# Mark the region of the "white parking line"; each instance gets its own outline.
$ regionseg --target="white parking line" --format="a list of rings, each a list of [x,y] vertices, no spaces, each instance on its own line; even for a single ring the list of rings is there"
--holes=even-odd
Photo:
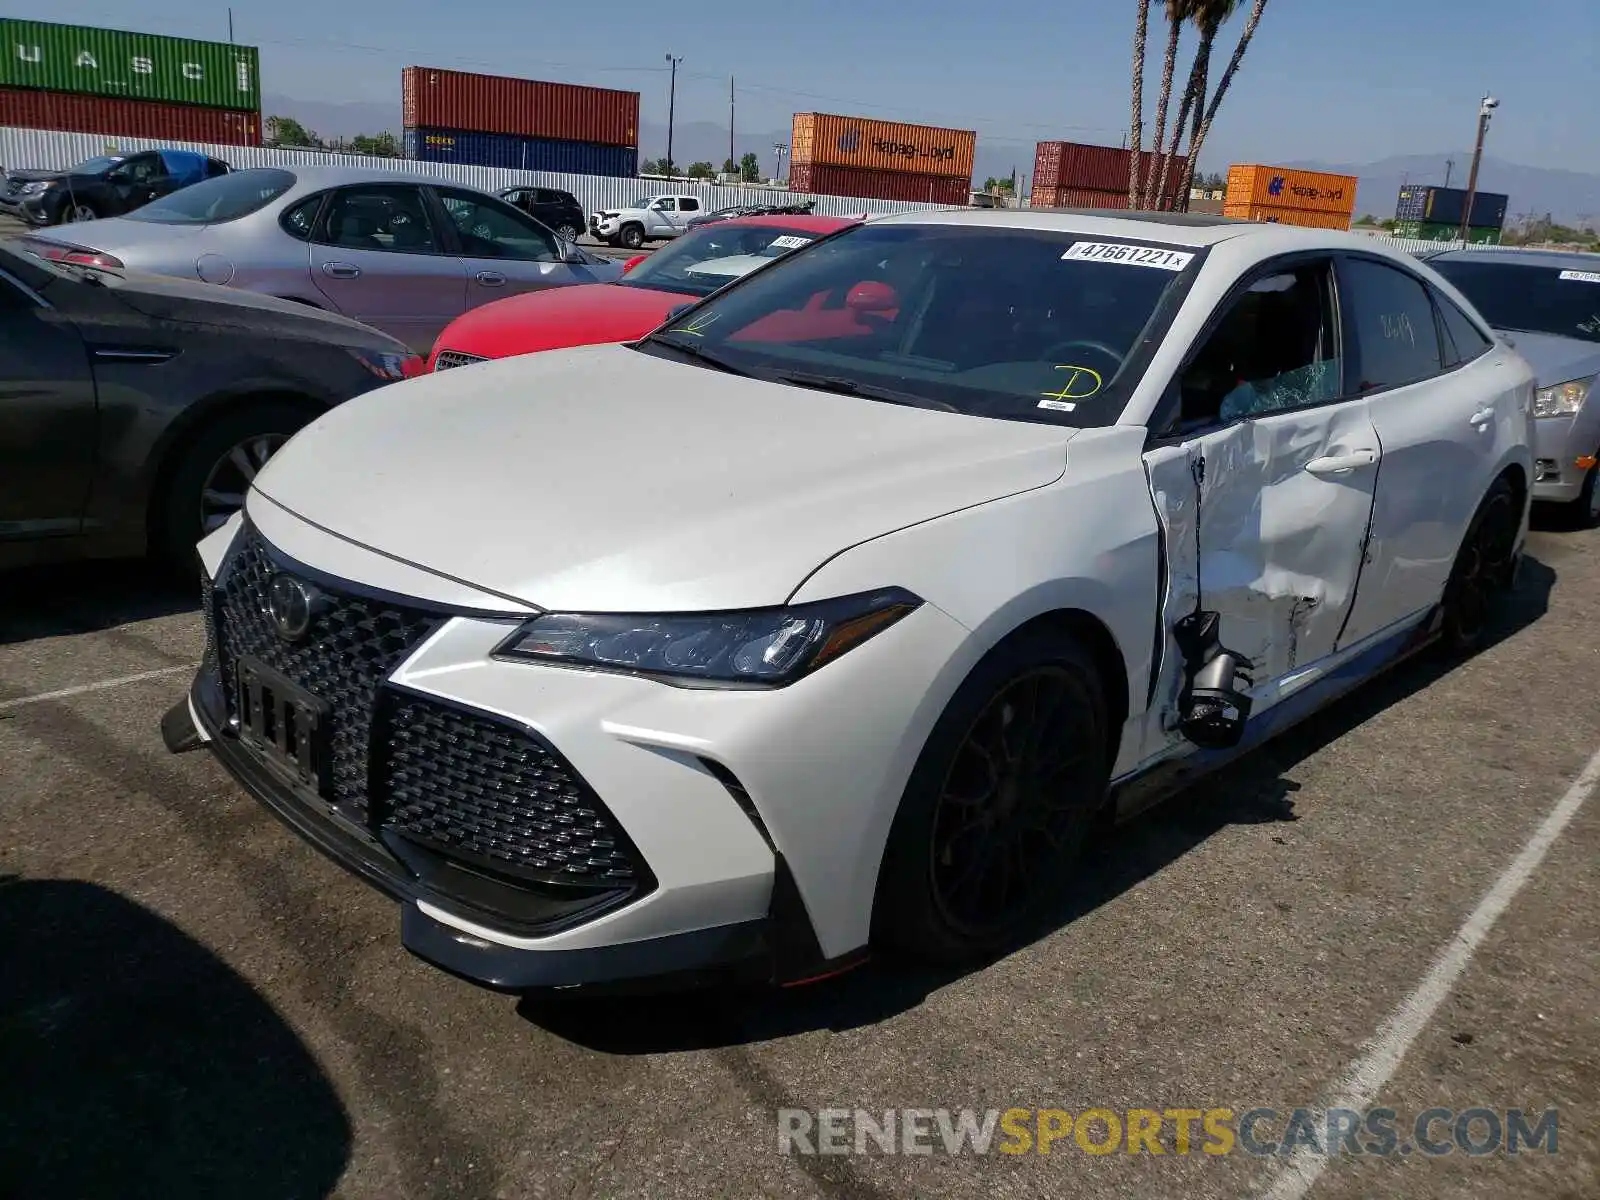
[[[197,669],[193,664],[161,668],[125,676],[7,700],[0,701],[0,713],[29,705],[67,698],[185,672],[191,673]]]
[[[1561,833],[1600,783],[1600,754],[1598,750],[1508,867],[1502,873],[1435,960],[1426,977],[1384,1023],[1359,1059],[1341,1080],[1329,1108],[1366,1109],[1393,1075],[1407,1052],[1445,1000],[1492,927],[1533,874]],[[1262,1200],[1303,1200],[1330,1161],[1326,1154],[1298,1154],[1283,1163],[1261,1194]],[[1320,1122],[1326,1111],[1315,1117]]]

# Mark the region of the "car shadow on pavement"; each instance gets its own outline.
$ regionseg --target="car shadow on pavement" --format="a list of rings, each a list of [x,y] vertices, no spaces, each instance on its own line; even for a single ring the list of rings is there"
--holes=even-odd
[[[831,981],[792,989],[732,986],[641,996],[590,994],[583,991],[525,996],[517,1008],[522,1018],[568,1041],[607,1054],[634,1055],[735,1046],[820,1030],[838,1031],[876,1024],[915,1007],[936,991],[989,963],[960,970],[940,970],[874,961]],[[1398,667],[1237,761],[1119,827],[1099,833],[1081,860],[1080,876],[1038,938],[1046,937],[1135,887],[1230,825],[1294,823],[1297,783],[1289,776],[1297,765],[1378,714],[1422,690],[1459,665],[1430,652]],[[1547,611],[1556,571],[1530,555],[1524,559],[1518,588],[1500,607],[1481,653],[1535,622]]]
[[[165,919],[107,889],[87,882],[0,877],[0,1193],[37,1200],[151,1197],[166,1200],[220,1197],[238,1200],[331,1196],[350,1157],[353,1130],[337,1094],[297,1035],[249,983]]]
[[[0,575],[0,645],[48,637],[94,632],[137,621],[198,610],[199,585],[173,569],[142,561],[107,561],[9,570]]]

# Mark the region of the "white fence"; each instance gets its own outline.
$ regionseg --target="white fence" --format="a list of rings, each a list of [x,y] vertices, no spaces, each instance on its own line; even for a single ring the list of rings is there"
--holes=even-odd
[[[157,148],[188,149],[215,156],[237,167],[332,165],[369,168],[378,171],[405,171],[446,179],[491,192],[510,186],[540,186],[563,189],[573,194],[588,212],[622,206],[639,197],[664,190],[699,195],[707,210],[747,203],[814,203],[814,211],[823,215],[877,214],[954,207],[919,203],[805,194],[757,186],[724,186],[707,184],[534,172],[350,155],[331,152],[204,144],[0,127],[0,166],[7,168],[64,169],[94,155]],[[1462,247],[1460,243],[1375,237],[1371,241],[1415,255]],[[1473,250],[1509,249],[1501,247],[1472,246]]]
[[[192,150],[222,159],[235,167],[335,165],[379,171],[404,171],[448,180],[491,192],[511,186],[539,186],[563,189],[573,194],[588,212],[620,207],[639,197],[667,190],[677,194],[698,195],[707,210],[748,203],[812,203],[818,215],[879,214],[949,206],[806,194],[755,186],[731,186],[538,172],[350,155],[330,152],[219,145],[0,127],[0,164],[9,169],[21,168],[62,170],[95,155],[161,148]]]

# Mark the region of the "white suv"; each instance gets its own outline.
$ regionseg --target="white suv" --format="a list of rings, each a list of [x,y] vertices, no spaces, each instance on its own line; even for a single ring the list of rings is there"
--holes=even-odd
[[[593,213],[588,220],[591,235],[614,246],[637,249],[647,241],[672,239],[685,232],[689,221],[703,212],[701,198],[690,195],[659,195],[640,199],[620,210],[604,210]]]

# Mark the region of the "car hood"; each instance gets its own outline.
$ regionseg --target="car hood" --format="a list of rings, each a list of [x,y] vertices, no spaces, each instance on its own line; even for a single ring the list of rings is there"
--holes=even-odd
[[[910,408],[744,378],[612,345],[560,351],[427,375],[348,402],[321,416],[271,459],[254,484],[257,492],[304,520],[366,548],[537,608],[596,611],[694,611],[782,604],[819,565],[851,546],[951,512],[1049,484],[1062,475],[1072,429]]]
[[[495,358],[547,350],[637,339],[660,325],[672,309],[698,297],[645,288],[607,284],[584,284],[509,297],[475,308],[453,321],[438,337],[434,351],[448,350]]]
[[[1537,387],[1547,387],[1600,373],[1600,344],[1579,339],[1541,333],[1503,330],[1502,334],[1533,367],[1537,377]]]
[[[328,343],[410,355],[410,351],[394,338],[348,318],[283,299],[207,283],[147,273],[107,274],[106,291],[143,317],[156,321],[239,330],[242,336],[284,336],[317,339]]]

